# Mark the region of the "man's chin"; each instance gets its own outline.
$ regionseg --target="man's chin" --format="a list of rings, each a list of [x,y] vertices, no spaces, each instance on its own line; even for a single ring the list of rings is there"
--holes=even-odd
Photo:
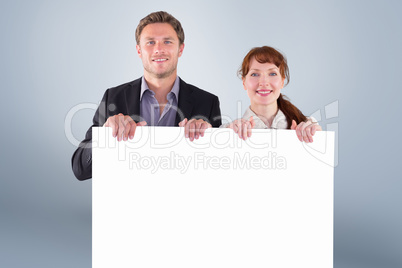
[[[148,68],[144,68],[145,70],[149,75],[158,79],[162,79],[170,77],[170,76],[176,72],[176,68],[174,68],[170,70],[165,71],[159,70],[161,71],[157,71],[154,69]]]
[[[167,78],[171,76],[171,75],[175,73],[175,70],[172,70],[172,71],[161,73],[156,73],[154,74],[156,78],[161,79]]]

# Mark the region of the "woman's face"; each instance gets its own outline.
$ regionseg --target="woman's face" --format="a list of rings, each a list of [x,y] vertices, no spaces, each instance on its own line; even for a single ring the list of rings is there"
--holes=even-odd
[[[278,68],[275,64],[269,63],[260,63],[253,58],[250,63],[250,69],[246,76],[243,79],[243,85],[250,99],[252,107],[256,105],[273,105],[276,107],[276,102],[284,85],[284,79],[281,75]]]

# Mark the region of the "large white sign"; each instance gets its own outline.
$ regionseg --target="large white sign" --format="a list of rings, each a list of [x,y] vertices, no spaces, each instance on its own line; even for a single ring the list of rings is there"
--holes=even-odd
[[[133,140],[118,142],[112,137],[110,128],[93,128],[93,268],[118,267],[162,268],[166,267],[185,268],[241,268],[250,267],[301,268],[333,268],[333,186],[334,132],[316,132],[313,144],[301,143],[293,130],[253,130],[252,137],[245,141],[239,139],[231,129],[208,129],[204,137],[192,142],[184,138],[184,128],[156,127],[139,127]]]

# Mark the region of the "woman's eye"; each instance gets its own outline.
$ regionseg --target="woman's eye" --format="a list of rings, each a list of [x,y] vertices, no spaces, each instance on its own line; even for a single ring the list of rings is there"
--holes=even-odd
[[[269,74],[271,76],[276,76],[278,74],[274,72]]]
[[[250,76],[255,77],[259,76],[258,75],[257,73],[253,73],[251,74],[250,75]]]

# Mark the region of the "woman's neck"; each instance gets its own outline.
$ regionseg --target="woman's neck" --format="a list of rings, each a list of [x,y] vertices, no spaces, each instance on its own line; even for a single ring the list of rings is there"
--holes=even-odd
[[[278,107],[277,102],[275,102],[269,105],[263,105],[251,104],[250,107],[253,112],[269,127],[271,126],[274,119],[278,111]]]

